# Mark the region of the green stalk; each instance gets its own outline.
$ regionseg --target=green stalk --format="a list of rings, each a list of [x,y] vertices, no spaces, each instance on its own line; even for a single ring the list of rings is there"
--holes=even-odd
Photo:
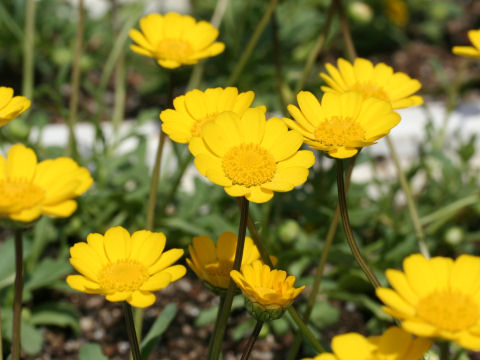
[[[136,334],[131,305],[126,302],[123,303],[124,309],[124,313],[126,324],[127,333],[129,340],[131,353],[133,360],[141,360],[141,355],[138,340]]]
[[[476,191],[475,193],[451,203],[425,216],[420,219],[420,224],[423,226],[428,226],[437,221],[447,219],[456,215],[459,211],[468,206],[471,206],[479,201],[479,195]]]
[[[296,311],[293,306],[289,306],[288,309],[287,309],[294,322],[295,322],[299,329],[303,334],[310,342],[318,353],[322,353],[326,351],[325,350],[321,344],[316,340],[313,334],[308,328],[307,326],[302,320]]]
[[[16,268],[14,291],[13,318],[12,333],[12,341],[11,348],[12,360],[20,360],[21,344],[21,319],[22,303],[23,281],[23,229],[16,229],[15,232],[15,270]]]
[[[222,309],[224,305],[225,299],[225,294],[222,294],[218,296],[220,300],[219,302],[217,314],[215,322],[213,331],[211,336],[210,337],[209,342],[208,349],[212,349],[211,348],[213,344],[213,340],[216,338],[218,330],[220,316]]]
[[[241,358],[241,360],[248,360],[254,345],[257,339],[263,325],[263,321],[257,321],[254,329],[247,343],[247,345],[245,350]]]
[[[210,348],[209,349],[207,357],[208,360],[215,360],[219,359],[222,344],[234,296],[235,296],[236,285],[232,279],[230,279],[223,306],[222,307],[218,321],[218,328]],[[249,209],[249,201],[244,197],[240,198],[241,204],[241,215],[239,227],[237,245],[234,262],[232,270],[236,270],[239,271],[241,266],[246,233]]]
[[[230,86],[235,85],[239,77],[259,40],[261,35],[265,29],[272,15],[274,10],[277,6],[278,0],[271,0],[266,10],[261,19],[257,25],[255,30],[240,58],[235,67],[227,83]]]
[[[22,95],[33,101],[34,75],[34,50],[35,30],[35,26],[36,0],[27,0],[26,5],[25,25],[23,43],[23,68],[22,91]]]
[[[351,34],[346,16],[343,7],[342,0],[335,0],[338,11],[340,18],[340,22],[344,39],[345,44],[348,56],[352,62],[357,56],[354,44]]]
[[[287,96],[284,91],[284,87],[287,87],[288,85],[284,83],[283,77],[282,64],[282,54],[281,49],[278,32],[278,24],[276,11],[274,10],[272,17],[272,37],[274,57],[275,72],[276,78],[277,91],[282,109],[285,111],[287,107]],[[288,92],[291,93],[290,89]]]

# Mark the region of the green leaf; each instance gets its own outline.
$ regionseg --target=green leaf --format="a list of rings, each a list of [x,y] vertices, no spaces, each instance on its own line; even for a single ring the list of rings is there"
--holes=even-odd
[[[3,242],[3,243],[0,247],[0,252],[2,255],[2,261],[0,261],[0,289],[9,285],[14,282],[15,274],[15,269],[14,242],[13,238],[9,238]]]
[[[29,275],[25,283],[24,290],[26,292],[30,292],[36,289],[43,287],[48,286],[52,284],[59,279],[63,278],[70,273],[71,273],[72,269],[71,265],[68,263],[66,259],[53,259],[47,258],[37,265],[35,269]]]
[[[79,316],[79,312],[73,305],[66,303],[46,303],[32,309],[32,313],[30,321],[33,325],[53,325],[61,327],[70,327],[76,334],[80,334],[81,331],[78,320]]]
[[[340,318],[340,313],[339,309],[333,306],[327,301],[320,301],[316,302],[313,308],[311,316],[311,323],[315,325],[318,328],[323,328],[334,324],[338,322]]]
[[[85,343],[81,348],[79,352],[79,360],[108,360],[108,358],[103,354],[101,346],[99,344],[91,343]]]
[[[33,325],[22,318],[21,321],[21,345],[22,349],[26,354],[30,355],[34,355],[39,354],[42,349],[44,339],[41,331],[32,326]],[[3,337],[11,342],[12,336],[12,330],[13,312],[11,309],[7,309],[3,308],[1,313],[2,319],[2,329]]]

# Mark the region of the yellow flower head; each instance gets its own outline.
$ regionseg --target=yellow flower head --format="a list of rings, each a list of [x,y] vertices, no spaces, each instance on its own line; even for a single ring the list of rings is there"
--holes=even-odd
[[[159,115],[162,122],[162,130],[169,136],[171,140],[181,143],[189,143],[193,136],[201,136],[203,125],[213,120],[221,113],[227,111],[233,112],[240,116],[249,108],[254,99],[255,95],[253,91],[238,93],[238,89],[234,87],[229,87],[225,88],[211,88],[203,92],[195,89],[175,98],[173,103],[174,109],[166,109]],[[259,107],[265,114],[266,109],[263,105]]]
[[[474,46],[455,46],[452,48],[452,52],[457,55],[474,58],[480,59],[480,29],[478,30],[472,30],[468,31],[468,37],[473,45]]]
[[[324,95],[321,102],[310,92],[302,91],[297,96],[299,108],[293,105],[288,105],[288,110],[296,122],[290,119],[283,119],[289,127],[300,132],[303,136],[306,143],[318,150],[327,151],[329,155],[335,158],[348,158],[353,156],[358,152],[358,148],[374,144],[376,140],[386,135],[400,120],[400,116],[392,110],[390,103],[371,97],[366,99],[358,92],[337,93],[329,92]]]
[[[131,50],[141,55],[156,59],[159,65],[166,68],[176,68],[182,65],[190,65],[195,64],[201,59],[215,56],[224,51],[225,47],[224,43],[214,41],[218,36],[218,30],[209,23],[205,21],[197,21],[191,16],[171,12],[164,15],[158,14],[150,14],[140,19],[140,27],[142,32],[135,29],[130,30],[129,35],[137,43],[130,46]]]
[[[70,250],[71,257],[70,261],[73,266],[81,275],[69,275],[65,281],[74,289],[90,294],[103,294],[107,300],[114,302],[126,301],[133,306],[142,308],[152,305],[156,298],[152,292],[162,289],[185,275],[187,269],[182,265],[173,265],[185,252],[181,249],[174,249],[164,252],[167,237],[162,233],[156,233],[144,230],[135,232],[131,235],[123,227],[112,227],[104,235],[93,233],[88,235],[87,242],[76,243]]]
[[[217,116],[216,119],[204,125],[202,130],[203,137],[193,137],[188,147],[195,157],[195,164],[200,173],[208,178],[214,183],[224,187],[226,192],[231,196],[238,197],[245,196],[248,200],[259,203],[265,202],[273,198],[273,191],[290,191],[296,186],[304,183],[308,175],[308,170],[314,163],[315,159],[313,153],[307,150],[298,151],[302,144],[302,135],[295,131],[289,131],[284,122],[278,118],[272,118],[266,122],[264,110],[249,108],[241,117],[234,112],[225,112]]]
[[[432,344],[430,340],[423,338],[413,338],[412,335],[397,327],[390,327],[380,336],[366,337],[357,333],[351,333],[335,336],[331,343],[333,354],[329,353],[325,353],[318,355],[312,359],[306,358],[302,360],[391,360],[419,360]]]
[[[324,92],[344,93],[350,91],[358,91],[366,98],[373,97],[390,102],[394,110],[419,105],[423,103],[422,97],[412,95],[421,88],[421,84],[418,80],[410,78],[407,74],[400,72],[394,73],[393,68],[383,63],[380,63],[374,66],[369,60],[362,58],[357,58],[353,64],[342,58],[337,60],[337,68],[330,64],[325,65],[329,74],[321,73],[320,75],[329,86],[321,86]]]
[[[31,104],[30,100],[23,96],[13,96],[14,92],[12,88],[6,87],[0,87],[0,126],[3,126],[10,122],[13,119],[21,114],[29,108]]]
[[[187,258],[187,262],[190,267],[198,277],[214,288],[227,289],[230,279],[230,272],[233,267],[238,238],[233,232],[224,232],[219,236],[216,246],[208,236],[201,236],[193,238],[193,246],[189,245],[189,249],[191,260]],[[260,258],[260,253],[250,237],[246,237],[242,259],[242,267]]]
[[[22,145],[18,144],[11,147],[6,159],[0,155],[0,218],[8,218],[15,221],[30,222],[43,215],[58,217],[68,217],[76,210],[77,204],[74,198],[82,194],[91,186],[93,181],[87,169],[79,166],[72,158],[62,157],[51,160],[47,160],[37,163],[37,158],[33,150]]]
[[[404,272],[391,269],[387,270],[386,277],[394,289],[384,288],[376,289],[377,296],[387,305],[382,309],[392,316],[401,320],[402,327],[407,331],[418,336],[427,337],[437,337],[455,342],[468,349],[480,351],[480,258],[468,255],[463,255],[454,260],[442,257],[436,257],[428,260],[423,255],[415,254],[406,258],[403,263]]]

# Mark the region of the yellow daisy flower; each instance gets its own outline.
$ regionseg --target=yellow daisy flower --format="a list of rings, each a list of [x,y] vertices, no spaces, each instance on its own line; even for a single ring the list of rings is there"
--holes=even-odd
[[[478,30],[472,30],[468,31],[468,37],[473,45],[474,46],[455,46],[452,48],[452,52],[457,55],[474,58],[480,59],[480,29]]]
[[[358,148],[374,144],[376,140],[386,135],[400,120],[400,116],[392,110],[390,103],[371,97],[366,99],[358,92],[337,93],[329,92],[324,95],[321,102],[310,92],[302,91],[296,96],[300,108],[293,105],[288,105],[288,110],[296,122],[290,119],[284,118],[284,120],[290,128],[298,131],[303,135],[305,143],[318,150],[327,151],[329,155],[335,158],[348,158],[353,156],[358,152]]]
[[[23,96],[13,96],[14,92],[12,88],[6,87],[0,87],[0,126],[3,126],[10,122],[13,119],[21,114],[29,108],[31,104],[30,100]]]
[[[333,353],[323,353],[313,358],[305,358],[301,360],[385,360],[389,359],[402,360],[417,360],[421,359],[424,353],[431,347],[432,343],[430,340],[423,338],[413,338],[412,335],[397,327],[390,327],[380,336],[366,337],[357,333],[350,333],[339,335],[334,337],[331,344]]]
[[[289,131],[284,122],[278,118],[273,118],[267,121],[263,110],[250,108],[241,117],[234,112],[225,112],[217,116],[216,119],[205,124],[202,130],[204,136],[192,138],[188,148],[195,157],[195,164],[200,173],[208,178],[214,183],[223,187],[230,196],[238,197],[245,196],[248,200],[258,203],[266,202],[273,197],[273,191],[286,192],[305,182],[308,176],[308,170],[314,163],[315,159],[313,153],[307,150],[298,151],[302,144],[302,135],[295,131]]]
[[[407,74],[400,72],[394,73],[393,68],[383,63],[380,63],[374,66],[369,60],[362,58],[357,58],[353,64],[341,57],[337,62],[337,68],[330,64],[325,65],[329,74],[321,73],[320,75],[329,86],[322,86],[322,90],[326,93],[331,92],[338,93],[342,93],[350,91],[358,91],[366,98],[373,97],[390,102],[394,110],[419,105],[423,103],[422,97],[412,95],[421,88],[421,84],[418,80],[410,78]]]
[[[190,65],[195,64],[201,59],[215,56],[224,51],[225,47],[224,43],[215,41],[219,34],[218,30],[209,23],[205,21],[197,21],[191,16],[171,12],[164,15],[158,14],[150,14],[140,19],[140,27],[142,32],[135,29],[130,30],[129,35],[136,43],[130,46],[131,50],[141,55],[156,59],[159,65],[166,68],[176,68],[182,65]]]
[[[192,136],[201,136],[203,126],[207,123],[215,119],[217,115],[225,111],[230,111],[242,116],[252,103],[254,99],[255,95],[253,91],[238,93],[238,89],[234,87],[229,87],[225,88],[211,88],[203,92],[195,89],[175,98],[173,104],[175,109],[166,109],[159,115],[162,122],[162,130],[169,136],[171,140],[181,143],[189,143]],[[267,107],[261,105],[259,108],[265,113]]]
[[[162,233],[156,233],[145,230],[134,232],[131,236],[123,227],[113,227],[103,235],[95,233],[89,234],[86,242],[76,243],[70,250],[71,257],[70,261],[72,265],[81,275],[69,275],[66,280],[72,288],[89,294],[103,294],[107,300],[114,302],[126,301],[133,306],[142,308],[152,305],[156,298],[152,292],[162,289],[185,275],[187,269],[182,265],[173,265],[185,252],[181,249],[174,249],[164,252],[167,237]]]
[[[404,272],[391,269],[386,271],[387,278],[394,289],[380,288],[376,290],[377,296],[387,305],[382,309],[392,316],[401,320],[402,327],[407,331],[418,336],[427,337],[437,337],[455,342],[464,347],[471,350],[480,350],[480,258],[475,256],[463,255],[454,260],[442,257],[427,259],[422,255],[416,253],[406,258],[403,263]]]
[[[68,217],[76,210],[77,204],[74,198],[82,194],[92,185],[93,181],[88,170],[79,166],[72,158],[62,157],[51,160],[47,160],[37,163],[37,158],[33,150],[22,145],[18,144],[11,147],[6,159],[0,155],[0,218],[8,218],[15,221],[30,222],[43,215],[58,217]]]

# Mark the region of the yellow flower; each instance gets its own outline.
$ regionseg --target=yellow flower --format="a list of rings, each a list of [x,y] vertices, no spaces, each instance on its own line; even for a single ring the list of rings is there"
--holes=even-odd
[[[142,308],[152,305],[157,297],[151,292],[162,289],[185,275],[187,269],[182,265],[173,265],[185,252],[181,249],[174,249],[164,252],[167,237],[162,233],[156,233],[144,230],[135,232],[131,235],[123,227],[113,227],[103,235],[95,233],[89,234],[86,242],[76,243],[70,250],[71,257],[70,261],[73,266],[81,275],[69,275],[65,281],[74,289],[90,294],[103,294],[107,300],[114,302],[126,301],[133,306]]]
[[[31,103],[30,100],[23,96],[13,96],[14,92],[12,88],[6,87],[0,87],[0,126],[3,126],[10,122],[13,118],[17,117],[29,108]]]
[[[404,27],[408,23],[409,15],[409,11],[407,3],[403,0],[387,0],[386,5],[386,13],[389,19],[396,25],[400,27]]]
[[[339,335],[334,337],[331,344],[333,353],[325,353],[318,355],[312,359],[306,358],[302,360],[401,360],[417,360],[421,359],[424,353],[431,347],[432,343],[430,340],[423,338],[413,338],[412,335],[397,327],[390,327],[380,336],[366,337],[357,333],[350,333]]]
[[[388,314],[401,320],[402,327],[407,331],[418,336],[427,337],[437,337],[455,342],[468,349],[480,351],[480,258],[468,255],[462,255],[454,261],[450,258],[438,257],[427,260],[423,255],[415,254],[406,258],[403,263],[404,272],[391,269],[387,270],[386,277],[394,289],[384,288],[376,289],[377,296],[387,305],[382,309]]]
[[[142,32],[135,29],[130,30],[129,35],[137,44],[133,44],[129,47],[135,52],[144,56],[155,58],[160,66],[167,68],[176,68],[182,65],[188,65],[195,64],[201,59],[215,56],[224,51],[225,45],[221,42],[214,42],[218,35],[218,30],[209,23],[205,21],[196,22],[194,18],[190,16],[171,12],[164,15],[158,14],[150,14],[140,19],[140,27]]]
[[[216,247],[209,236],[201,236],[193,238],[193,247],[189,244],[189,249],[191,260],[187,258],[187,263],[198,277],[214,288],[227,289],[230,279],[230,272],[233,267],[238,237],[231,232],[224,232],[219,236]],[[250,237],[246,237],[242,259],[242,267],[260,258],[260,253]]]
[[[315,149],[327,151],[329,155],[335,158],[348,158],[353,156],[358,152],[358,148],[374,144],[376,140],[386,135],[400,120],[400,116],[392,110],[390,103],[371,97],[366,99],[358,92],[337,93],[329,92],[324,95],[321,102],[310,92],[302,91],[296,96],[300,109],[293,105],[288,105],[288,110],[296,122],[290,119],[283,119],[289,127],[300,132],[304,137],[304,141]]]
[[[296,186],[304,183],[308,175],[308,170],[313,164],[315,160],[313,153],[306,150],[298,151],[302,144],[302,135],[295,131],[289,131],[284,122],[278,118],[273,118],[267,121],[263,110],[250,108],[241,117],[234,112],[225,112],[203,126],[203,137],[193,137],[189,145],[189,149],[195,157],[195,164],[200,173],[208,178],[214,183],[224,187],[228,195],[238,197],[245,196],[248,200],[259,203],[265,202],[273,198],[273,191],[290,191]]]
[[[421,96],[411,96],[421,88],[421,84],[418,80],[410,78],[407,74],[400,72],[394,73],[393,68],[383,63],[380,63],[374,66],[369,60],[361,58],[357,58],[353,64],[344,59],[340,58],[337,62],[337,68],[330,64],[325,65],[329,74],[320,73],[320,75],[329,86],[322,86],[322,91],[327,92],[342,93],[350,91],[357,91],[363,94],[364,98],[373,97],[390,102],[394,110],[397,109],[420,105],[424,102]]]
[[[217,115],[225,111],[230,111],[242,116],[252,103],[255,95],[253,91],[238,93],[238,89],[234,87],[229,87],[225,88],[214,88],[208,89],[204,92],[195,89],[175,98],[173,103],[174,109],[166,109],[159,115],[162,122],[162,130],[169,136],[171,140],[181,143],[189,143],[193,136],[201,136],[203,125],[215,119]],[[266,109],[263,105],[259,107],[265,114]]]
[[[468,36],[473,46],[455,46],[452,48],[452,52],[457,55],[474,58],[480,59],[480,29],[478,30],[472,30],[468,31]]]
[[[76,210],[77,204],[74,198],[82,194],[91,186],[93,181],[87,169],[79,166],[70,158],[62,157],[37,163],[37,158],[33,150],[22,145],[18,144],[11,147],[6,159],[0,155],[0,217],[23,222],[30,222],[43,215],[59,217],[68,217]]]

